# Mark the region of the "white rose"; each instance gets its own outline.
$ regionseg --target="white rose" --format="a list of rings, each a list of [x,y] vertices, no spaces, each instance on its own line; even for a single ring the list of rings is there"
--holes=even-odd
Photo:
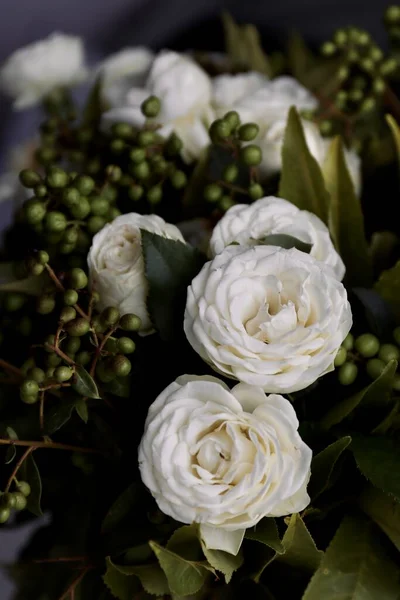
[[[167,138],[173,131],[182,139],[184,145],[183,158],[189,162],[198,158],[201,152],[209,143],[208,126],[213,119],[214,114],[211,108],[211,82],[206,72],[189,57],[168,51],[162,51],[154,61],[148,79],[144,88],[132,88],[128,93],[124,104],[107,112],[103,116],[103,123],[108,124],[123,121],[139,127],[143,125],[145,119],[140,110],[140,106],[144,99],[151,95],[157,96],[161,101],[161,111],[156,120],[164,126],[158,132]]]
[[[213,99],[212,101],[218,117],[223,117],[229,111],[247,97],[254,94],[258,90],[264,86],[269,80],[266,76],[256,72],[249,72],[232,75],[219,75],[213,79]]]
[[[111,107],[120,106],[124,101],[129,90],[134,86],[143,86],[147,78],[152,63],[154,59],[154,53],[150,50],[144,47],[127,47],[117,53],[110,56],[97,67],[97,74],[101,74],[102,80],[102,96],[105,103]]]
[[[146,308],[147,286],[141,243],[140,228],[171,239],[183,241],[183,237],[178,228],[155,215],[142,215],[135,213],[128,213],[120,216],[102,229],[94,236],[88,257],[89,273],[92,284],[100,295],[99,310],[112,306],[117,307],[121,314],[132,313],[140,317],[142,322],[141,333],[145,335],[152,332],[152,325]]]
[[[290,235],[306,243],[312,244],[310,255],[330,266],[339,280],[344,279],[345,267],[331,240],[328,228],[316,215],[307,211],[302,211],[286,200],[271,196],[260,199],[249,205],[242,204],[236,205],[229,209],[214,228],[210,242],[210,249],[212,256],[220,254],[224,248],[233,242],[237,242],[241,245],[256,245],[258,240],[272,234],[285,234]]]
[[[228,246],[210,262],[205,264],[188,289],[184,328],[188,341],[203,359],[218,372],[248,384],[262,387],[266,392],[289,393],[305,388],[333,369],[334,357],[352,325],[352,315],[345,288],[334,275],[331,269],[307,254],[296,249],[288,250],[271,246],[256,246],[252,247]]]
[[[142,480],[149,489],[164,513],[183,523],[200,523],[200,534],[207,547],[237,554],[246,529],[255,526],[263,517],[280,516],[302,511],[310,501],[306,488],[309,479],[312,451],[302,440],[297,432],[299,424],[294,409],[288,400],[279,395],[266,396],[261,388],[239,383],[231,390],[218,378],[184,375],[167,387],[150,407],[139,451],[139,463]]]
[[[58,33],[54,33],[45,39],[20,49],[13,53],[6,61],[0,72],[0,86],[8,94],[15,99],[14,106],[18,109],[24,109],[37,103],[53,90],[58,87],[72,86],[84,80],[87,74],[84,64],[84,52],[81,38]]]

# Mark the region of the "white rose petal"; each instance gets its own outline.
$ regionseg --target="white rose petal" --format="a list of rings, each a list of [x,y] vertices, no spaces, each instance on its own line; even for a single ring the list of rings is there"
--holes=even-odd
[[[233,75],[219,75],[213,79],[213,105],[216,111],[218,117],[222,117],[229,111],[243,100],[252,95],[266,84],[270,80],[265,76],[256,72],[250,72]]]
[[[345,267],[331,240],[328,228],[317,216],[307,211],[302,211],[286,200],[272,196],[259,199],[251,205],[236,205],[229,209],[214,228],[210,242],[210,251],[212,256],[220,254],[224,248],[233,242],[237,242],[241,245],[256,245],[258,240],[272,234],[285,234],[290,235],[308,244],[312,244],[310,255],[330,266],[339,280],[344,279]]]
[[[146,307],[146,301],[148,288],[145,276],[144,263],[141,245],[140,228],[171,239],[183,241],[183,237],[178,228],[155,215],[141,215],[134,212],[117,217],[114,221],[107,225],[94,236],[88,258],[89,271],[91,282],[100,295],[99,310],[112,306],[118,308],[121,314],[132,313],[140,317],[142,324],[141,333],[144,335],[152,332],[152,325]]]
[[[299,424],[294,410],[289,401],[279,395],[266,396],[261,388],[240,384],[231,390],[218,378],[187,375],[179,378],[164,390],[150,407],[139,451],[139,463],[142,480],[150,490],[162,512],[183,523],[199,523],[201,536],[208,549],[219,549],[237,555],[246,529],[254,526],[265,516],[281,516],[304,509],[310,503],[306,488],[310,476],[311,450],[302,440],[297,432]]]
[[[58,33],[54,33],[45,39],[20,49],[13,53],[6,61],[0,72],[0,87],[8,94],[15,99],[14,106],[18,109],[24,109],[37,103],[58,86],[67,87],[72,86],[84,80],[87,74],[84,62],[84,52],[81,38]]]
[[[205,264],[188,289],[184,328],[188,341],[203,359],[218,372],[237,380],[263,388],[266,392],[289,393],[304,389],[333,369],[334,357],[352,325],[352,315],[345,288],[329,267],[307,254],[296,249],[287,250],[271,246],[242,247],[233,245],[226,248],[210,262]]]

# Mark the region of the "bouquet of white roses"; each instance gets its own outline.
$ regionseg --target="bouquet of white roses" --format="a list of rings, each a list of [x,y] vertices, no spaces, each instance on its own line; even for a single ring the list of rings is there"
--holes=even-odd
[[[400,7],[391,6],[384,13],[391,49],[385,54],[365,31],[352,27],[338,30],[317,55],[297,35],[290,37],[286,53],[264,54],[256,28],[224,18],[227,52],[219,55],[127,48],[89,70],[80,39],[58,34],[14,53],[0,70],[0,82],[19,110],[41,102],[45,115],[38,136],[18,152],[19,174],[9,171],[0,180],[0,199],[12,201],[16,216],[4,236],[0,274],[0,523],[7,528],[47,513],[50,519],[34,536],[10,570],[18,586],[19,600],[204,599],[258,598],[267,600],[400,598],[400,412],[400,227],[395,219],[399,188],[400,134]],[[89,88],[84,107],[75,102],[70,88],[86,81]]]

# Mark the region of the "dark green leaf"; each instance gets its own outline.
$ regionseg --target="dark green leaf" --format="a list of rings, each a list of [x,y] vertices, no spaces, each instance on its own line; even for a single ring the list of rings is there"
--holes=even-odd
[[[14,445],[10,445],[7,449],[6,451],[5,460],[5,464],[9,464],[15,459],[16,453],[16,448]],[[18,436],[14,429],[12,427],[8,426],[5,428],[6,436],[7,438],[11,440],[18,440]]]
[[[130,512],[135,504],[135,500],[138,492],[138,484],[133,483],[118,497],[107,513],[102,524],[102,532],[103,534],[111,532]]]
[[[85,399],[83,397],[78,399],[77,399],[75,403],[75,408],[77,413],[84,423],[86,424],[88,421],[89,416],[87,403]]]
[[[107,392],[116,396],[124,398],[130,398],[130,389],[131,379],[128,375],[128,377],[119,377],[108,383],[102,385],[102,389]]]
[[[371,485],[368,485],[362,493],[359,499],[359,505],[366,514],[375,521],[375,522],[389,538],[400,552],[400,504],[394,499]]]
[[[94,125],[98,123],[101,117],[103,110],[102,102],[101,98],[102,84],[102,80],[100,76],[98,76],[93,86],[88,95],[87,101],[85,106],[83,110],[83,120],[85,124],[90,125]]]
[[[318,454],[313,457],[311,468],[311,478],[307,489],[311,498],[314,499],[318,496],[330,486],[330,481],[333,471],[338,460],[342,454],[351,443],[351,438],[349,435],[338,440],[330,445]]]
[[[243,563],[243,555],[241,551],[235,556],[229,553],[219,550],[208,550],[202,542],[202,547],[204,555],[210,565],[215,569],[223,573],[226,583],[229,583],[233,575],[233,573],[241,567]]]
[[[398,261],[394,267],[383,272],[375,284],[375,289],[390,306],[397,320],[400,321],[400,304],[399,300],[400,294],[400,261]]]
[[[360,200],[357,196],[346,163],[342,139],[338,135],[331,144],[324,167],[324,173],[327,189],[330,194],[331,199],[329,207],[329,228],[333,241],[346,266],[346,279],[354,286],[369,286],[372,282],[372,268],[369,248],[366,239],[364,225],[364,219]]]
[[[46,433],[50,435],[57,431],[68,422],[75,407],[76,401],[75,397],[66,397],[61,398],[55,398],[51,400],[51,405],[49,409],[45,411],[44,425]]]
[[[284,549],[284,553],[277,556],[277,560],[283,561],[292,567],[297,568],[311,572],[315,571],[319,567],[323,554],[317,547],[299,514],[293,514],[290,518],[287,529],[283,537],[282,542]]]
[[[182,203],[185,208],[185,214],[187,218],[192,217],[197,217],[198,215],[197,210],[200,210],[200,206],[204,203],[203,192],[204,194],[204,188],[207,178],[207,174],[210,158],[210,148],[206,147],[201,153],[192,172],[189,180],[184,192]]]
[[[302,124],[296,109],[292,107],[289,112],[282,151],[282,170],[278,195],[288,200],[302,210],[306,210],[315,214],[327,224],[328,220],[329,194],[326,189],[321,169],[309,150],[306,141]]]
[[[5,283],[11,280],[15,280],[15,264],[12,262],[2,262],[4,263],[0,263],[0,284]]]
[[[398,255],[400,247],[400,240],[398,236],[391,231],[377,231],[372,234],[371,239],[370,248],[371,256],[375,273],[379,274],[393,265],[393,257]]]
[[[31,453],[24,462],[19,471],[19,479],[28,482],[31,488],[31,492],[27,499],[27,509],[36,516],[42,516],[41,504],[42,486],[40,474],[37,465]]]
[[[144,257],[146,277],[149,285],[148,304],[149,311],[154,325],[164,340],[171,340],[182,330],[183,314],[187,287],[200,270],[205,261],[205,257],[197,250],[189,245],[142,230],[142,245]]]
[[[381,421],[372,431],[372,433],[378,435],[382,435],[386,434],[391,427],[399,413],[400,404],[397,399],[390,408],[385,416]]]
[[[109,559],[107,559],[107,568],[106,572],[103,576],[104,583],[113,595],[113,597],[119,600],[133,600],[133,598],[141,592],[142,587],[139,581],[136,577],[129,577],[123,574],[113,565]]]
[[[399,126],[397,122],[392,115],[388,114],[386,116],[386,120],[391,130],[395,144],[397,154],[397,158],[400,166],[400,130]]]
[[[287,50],[289,63],[293,76],[300,82],[308,88],[308,83],[307,79],[311,68],[315,66],[316,60],[314,56],[301,35],[297,32],[292,32],[288,39]]]
[[[146,565],[116,565],[111,560],[109,556],[107,559],[107,568],[113,568],[126,577],[136,576],[140,581],[145,591],[156,596],[162,596],[170,592],[166,576],[158,564]]]
[[[311,580],[303,596],[303,600],[367,600],[380,599],[391,600],[398,600],[400,592],[400,587],[398,579],[399,573],[398,569],[384,553],[377,532],[372,523],[360,518],[346,517],[340,526],[327,550],[319,568]]]
[[[276,553],[281,554],[284,552],[284,548],[280,539],[276,523],[274,518],[264,518],[253,528],[246,530],[245,538],[258,541],[273,549]]]
[[[351,448],[358,466],[363,475],[376,487],[393,496],[400,502],[400,441],[380,436],[365,436],[357,435],[352,438]]]
[[[238,25],[229,13],[225,12],[222,15],[225,38],[226,51],[232,63],[235,67],[242,68],[246,66],[247,70],[257,71],[271,77],[272,72],[270,63],[262,48],[260,36],[258,30],[252,25]]]
[[[28,295],[37,296],[41,295],[46,286],[50,283],[50,279],[45,271],[42,275],[36,276],[30,276],[24,279],[18,279],[8,280],[0,284],[0,293],[5,292],[20,292]]]
[[[361,288],[353,288],[351,291],[362,305],[368,326],[368,330],[375,334],[379,338],[384,338],[390,335],[395,325],[392,311],[389,305],[381,296],[378,292],[373,289]],[[350,297],[350,302],[353,307],[353,302]]]
[[[302,241],[297,238],[287,234],[271,234],[255,241],[260,245],[271,245],[281,247],[287,249],[295,248],[301,251],[306,253],[310,253],[313,245]]]
[[[88,372],[87,372],[83,366],[77,365],[75,369],[75,374],[73,379],[72,388],[78,393],[82,396],[94,399],[100,399],[98,389],[95,382]]]
[[[367,406],[384,407],[391,404],[392,384],[397,367],[397,361],[390,361],[386,366],[384,370],[379,377],[368,386],[354,395],[336,404],[323,418],[320,423],[322,428],[327,429],[339,423],[351,414],[357,408],[361,406]]]

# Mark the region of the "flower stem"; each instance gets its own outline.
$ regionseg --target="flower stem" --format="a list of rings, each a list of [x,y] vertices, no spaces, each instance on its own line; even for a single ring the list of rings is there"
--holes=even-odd
[[[9,445],[30,447],[34,450],[42,448],[56,449],[70,451],[75,452],[97,454],[103,454],[103,452],[92,448],[82,447],[67,444],[52,442],[46,442],[22,440],[13,440],[0,438],[0,445]]]
[[[35,448],[31,446],[27,448],[27,449],[21,457],[17,463],[6,485],[5,490],[6,494],[9,490],[13,481],[22,465],[28,457],[35,449]]]

